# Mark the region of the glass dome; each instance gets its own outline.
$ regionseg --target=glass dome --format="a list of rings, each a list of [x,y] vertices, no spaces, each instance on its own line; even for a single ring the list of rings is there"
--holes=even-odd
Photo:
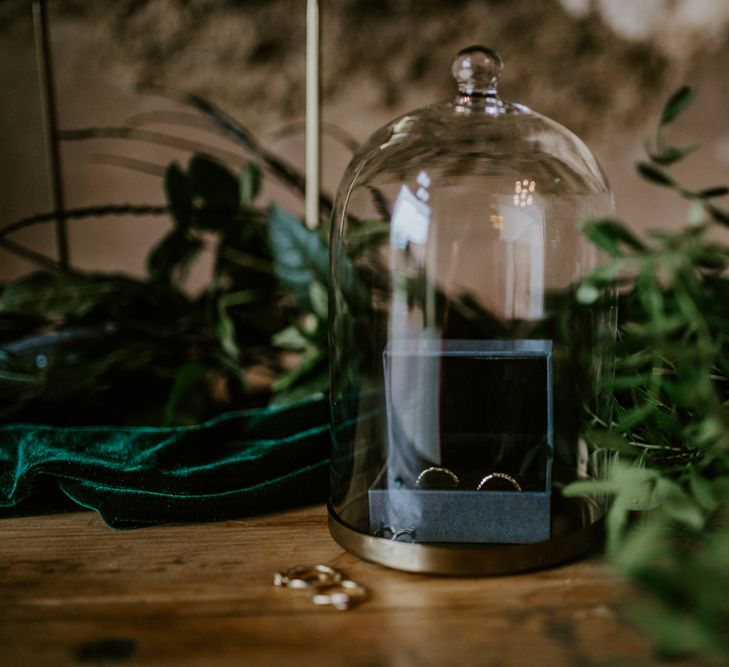
[[[537,567],[575,556],[590,546],[605,508],[598,502],[564,497],[560,489],[573,480],[602,476],[606,453],[589,449],[581,435],[588,420],[606,420],[611,397],[599,387],[612,366],[602,344],[614,337],[614,307],[581,307],[574,297],[581,280],[602,258],[580,231],[581,222],[613,211],[612,193],[599,164],[583,142],[566,128],[522,105],[501,101],[496,90],[502,62],[496,52],[478,45],[459,52],[452,67],[459,88],[455,98],[408,113],[377,131],[353,157],[338,191],[330,234],[330,345],[332,442],[330,530],[341,545],[369,560],[412,571],[464,574],[497,573]]]

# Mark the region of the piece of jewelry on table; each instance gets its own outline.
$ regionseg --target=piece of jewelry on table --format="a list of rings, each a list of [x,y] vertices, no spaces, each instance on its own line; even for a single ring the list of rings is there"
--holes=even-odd
[[[314,604],[319,605],[331,605],[336,609],[342,611],[348,610],[354,605],[365,600],[369,594],[367,589],[361,584],[357,582],[349,580],[342,580],[340,583],[329,586],[323,587],[315,585],[311,592],[311,598]]]
[[[293,566],[282,572],[276,572],[274,576],[274,585],[280,587],[287,587],[297,589],[307,589],[315,585],[338,585],[342,580],[342,573],[328,565],[318,564],[316,565],[299,565]]]
[[[346,610],[367,598],[369,594],[366,587],[352,580],[344,579],[340,571],[327,565],[318,564],[316,565],[297,565],[275,573],[273,582],[275,586],[303,590],[307,592],[314,604],[321,606],[328,605],[338,610]]]

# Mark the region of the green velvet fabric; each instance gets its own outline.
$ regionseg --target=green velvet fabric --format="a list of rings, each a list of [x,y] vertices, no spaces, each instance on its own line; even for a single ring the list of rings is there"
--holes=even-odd
[[[63,428],[43,425],[15,424],[0,426],[0,508],[11,508],[55,486],[77,504],[96,510],[111,527],[120,528],[167,522],[211,521],[265,512],[325,500],[328,488],[329,420],[327,402],[321,397],[288,407],[262,409],[223,415],[198,426],[173,428],[105,427]]]

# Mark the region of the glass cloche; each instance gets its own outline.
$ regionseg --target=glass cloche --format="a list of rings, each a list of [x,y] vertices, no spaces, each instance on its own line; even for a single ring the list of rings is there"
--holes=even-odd
[[[614,337],[614,307],[605,303],[589,308],[578,304],[575,295],[582,278],[601,261],[598,253],[580,231],[582,221],[612,212],[613,197],[602,170],[584,143],[566,128],[524,106],[502,101],[496,89],[503,62],[495,51],[477,45],[459,52],[452,67],[459,88],[455,98],[405,114],[376,132],[353,157],[337,194],[330,236],[330,346],[332,440],[330,530],[339,544],[364,558],[406,570],[458,574],[496,573],[538,567],[577,555],[592,544],[605,508],[598,500],[567,498],[560,491],[572,481],[604,475],[606,453],[590,449],[581,434],[589,420],[607,420],[611,397],[601,388],[612,367],[604,343]]]

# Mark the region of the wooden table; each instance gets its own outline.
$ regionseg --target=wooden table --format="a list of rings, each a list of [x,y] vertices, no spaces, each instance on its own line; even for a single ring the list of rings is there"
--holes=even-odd
[[[323,506],[216,524],[156,527],[116,533],[91,512],[0,520],[0,664],[4,667],[78,664],[217,665],[271,665],[373,667],[560,665],[579,667],[658,664],[653,660],[650,642],[633,630],[620,611],[631,590],[594,559],[534,574],[486,579],[440,578],[400,573],[360,561],[337,546],[328,535]],[[272,587],[273,571],[299,563],[328,563],[371,588],[371,599],[347,612],[313,606],[302,592]]]

